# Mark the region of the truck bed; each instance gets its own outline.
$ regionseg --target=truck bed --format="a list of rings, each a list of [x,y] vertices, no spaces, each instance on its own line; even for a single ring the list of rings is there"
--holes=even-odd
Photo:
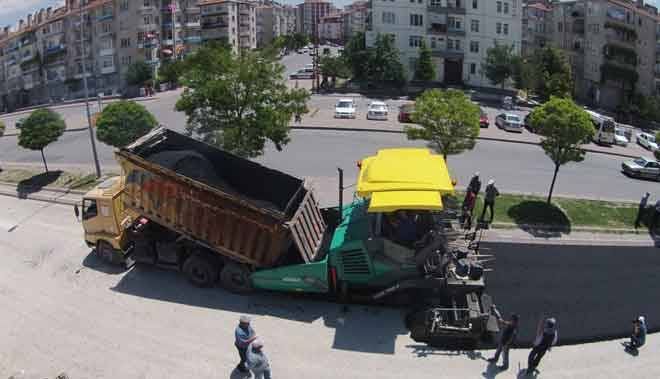
[[[284,254],[293,246],[299,251],[301,262],[313,260],[319,249],[325,230],[325,225],[312,192],[307,189],[303,180],[236,156],[165,128],[158,128],[129,146],[118,151],[117,158],[124,171],[126,181],[123,196],[124,205],[152,220],[234,260],[258,267],[272,267],[282,260]]]

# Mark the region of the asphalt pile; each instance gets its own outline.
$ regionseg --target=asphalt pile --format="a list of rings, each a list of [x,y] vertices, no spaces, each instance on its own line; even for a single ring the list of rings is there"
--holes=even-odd
[[[608,247],[508,244],[485,244],[481,245],[490,248],[495,256],[494,271],[488,273],[485,287],[505,319],[513,312],[520,314],[521,320],[518,341],[520,347],[529,347],[533,341],[539,319],[543,317],[555,317],[558,322],[560,345],[572,344],[626,337],[632,332],[632,320],[640,315],[645,315],[650,333],[660,331],[660,304],[657,300],[660,283],[660,255],[657,248],[635,247]]]

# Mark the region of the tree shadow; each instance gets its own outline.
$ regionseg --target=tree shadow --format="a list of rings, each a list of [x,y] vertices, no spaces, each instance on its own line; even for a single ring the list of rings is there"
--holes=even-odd
[[[27,179],[21,180],[17,185],[17,194],[19,198],[24,199],[30,194],[38,192],[47,186],[57,181],[64,172],[60,170],[55,170],[57,171],[52,171],[35,175]]]
[[[509,208],[507,212],[508,216],[516,223],[518,227],[536,237],[547,238],[555,238],[559,237],[563,234],[570,234],[571,230],[571,223],[567,216],[560,208],[553,204],[548,204],[547,202],[538,200],[525,200]]]

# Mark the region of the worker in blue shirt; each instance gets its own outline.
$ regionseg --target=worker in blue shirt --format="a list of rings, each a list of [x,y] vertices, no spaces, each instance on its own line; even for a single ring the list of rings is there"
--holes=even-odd
[[[244,315],[239,318],[239,324],[235,330],[235,345],[238,351],[240,359],[240,363],[236,367],[240,372],[245,373],[249,372],[248,368],[246,367],[247,349],[250,344],[257,338],[256,334],[254,330],[250,324],[250,317]]]

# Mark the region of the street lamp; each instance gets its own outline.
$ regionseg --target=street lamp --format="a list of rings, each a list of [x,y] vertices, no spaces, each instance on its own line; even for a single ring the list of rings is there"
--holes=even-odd
[[[80,14],[80,21],[81,43],[82,56],[81,60],[83,81],[85,97],[85,101],[88,124],[88,128],[89,132],[96,172],[96,177],[99,178],[101,177],[101,170],[97,152],[93,129],[92,124],[89,103],[89,98],[87,77],[87,73],[85,61],[86,57],[85,50],[84,21],[82,4],[81,3]]]

